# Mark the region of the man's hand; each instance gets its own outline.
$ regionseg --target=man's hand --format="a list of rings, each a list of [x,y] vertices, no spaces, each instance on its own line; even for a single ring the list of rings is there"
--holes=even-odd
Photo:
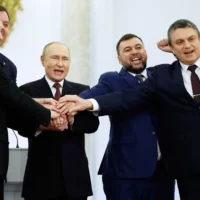
[[[50,110],[51,114],[51,119],[55,119],[61,116],[60,115],[60,114],[54,111]]]
[[[54,111],[58,113],[60,113],[60,110],[56,107],[58,103],[55,99],[49,98],[33,98],[36,102],[42,105],[46,108],[52,111]]]
[[[60,98],[58,106],[57,106],[59,110],[63,105],[63,103],[70,102],[74,102],[75,104],[75,106],[74,106],[68,110],[67,114],[71,115],[75,115],[78,111],[82,111],[87,109],[92,111],[93,107],[92,103],[88,100],[83,99],[79,97],[76,95],[66,95],[61,98]]]
[[[158,42],[157,43],[157,47],[161,50],[165,52],[173,53],[172,52],[172,50],[170,46],[169,47],[168,39],[163,39]]]
[[[57,118],[53,119],[52,119],[50,123],[51,123],[51,126],[58,127],[63,126],[61,125],[66,124],[66,128],[68,123],[68,122],[65,115],[63,115]]]
[[[33,98],[37,103],[38,101],[38,103],[43,105],[44,104],[48,104],[56,106],[57,105],[57,101],[55,99],[51,98]]]
[[[68,113],[68,111],[76,105],[74,102],[67,102],[69,101],[60,103],[60,100],[57,107],[59,108],[60,112],[60,113],[64,114]],[[76,114],[75,112],[74,115]]]

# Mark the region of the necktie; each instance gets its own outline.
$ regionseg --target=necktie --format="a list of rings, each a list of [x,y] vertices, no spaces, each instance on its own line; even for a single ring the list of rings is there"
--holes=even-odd
[[[195,71],[197,67],[196,65],[191,65],[193,66],[189,66],[188,69],[190,72],[191,70],[191,81],[193,92],[193,96],[197,103],[200,103],[200,81],[196,73],[195,72]]]
[[[61,85],[57,82],[52,86],[55,88],[56,88],[56,92],[54,97],[56,101],[57,99],[57,102],[60,98],[61,94],[60,93],[60,89]]]
[[[144,82],[145,78],[142,74],[137,74],[136,77],[137,78],[139,83],[140,83]]]

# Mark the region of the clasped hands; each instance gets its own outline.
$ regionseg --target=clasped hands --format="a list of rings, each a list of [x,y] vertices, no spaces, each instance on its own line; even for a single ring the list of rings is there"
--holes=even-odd
[[[71,108],[75,106],[75,103],[71,101],[71,102],[56,101],[55,99],[49,98],[34,98],[34,100],[45,107],[51,111],[51,120],[49,125],[47,126],[49,127],[40,126],[39,130],[46,130],[63,131],[64,129],[68,129],[70,124],[72,124],[74,120],[74,115],[78,112],[75,112],[72,114],[68,112]]]

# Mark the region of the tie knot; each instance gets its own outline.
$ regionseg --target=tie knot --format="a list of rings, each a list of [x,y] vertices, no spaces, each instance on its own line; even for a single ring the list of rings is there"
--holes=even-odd
[[[188,67],[188,70],[192,72],[196,72],[195,71],[197,67],[196,65],[192,65]]]
[[[137,74],[136,77],[137,77],[139,82],[142,83],[140,82],[144,82],[145,78],[142,74]]]
[[[53,87],[57,89],[59,89],[61,87],[60,83],[56,82],[57,83],[54,83]]]

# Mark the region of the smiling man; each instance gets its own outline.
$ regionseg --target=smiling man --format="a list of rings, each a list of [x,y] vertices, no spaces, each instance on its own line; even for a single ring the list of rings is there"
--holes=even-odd
[[[171,64],[165,64],[156,66],[153,75],[146,81],[137,87],[108,95],[100,96],[94,98],[98,103],[100,108],[98,113],[101,115],[125,113],[135,112],[139,108],[152,108],[156,109],[159,116],[159,120],[157,132],[162,155],[169,172],[177,181],[181,200],[195,200],[200,199],[200,133],[199,129],[200,115],[200,33],[196,25],[190,21],[185,19],[181,19],[174,22],[168,29],[168,38],[171,49],[178,59]],[[65,97],[61,102],[66,100],[76,102],[76,106],[69,111],[73,112],[93,108],[92,102],[88,100],[84,100],[78,97]]]
[[[127,199],[134,200],[174,200],[174,181],[168,176],[162,159],[160,153],[155,130],[152,120],[156,123],[156,119],[145,109],[142,109],[131,114],[130,113],[114,114],[109,116],[111,125],[110,132],[110,137],[99,171],[102,177],[105,195],[107,200],[123,200]],[[92,98],[114,92],[124,89],[137,87],[142,82],[151,76],[153,68],[146,69],[147,55],[142,39],[136,35],[132,34],[126,34],[121,37],[116,46],[117,55],[119,63],[122,65],[120,72],[108,72],[101,75],[98,84],[92,88],[81,93],[80,96],[84,98]]]
[[[98,118],[93,115],[93,113],[87,111],[80,113],[73,118],[73,117],[66,116],[69,123],[74,122],[70,126],[70,128],[60,131],[59,127],[55,127],[51,125],[47,127],[40,127],[39,132],[36,133],[35,137],[29,138],[28,159],[24,179],[22,195],[26,200],[86,200],[88,196],[92,195],[92,192],[87,159],[85,151],[84,137],[84,133],[93,133],[98,127]],[[20,87],[22,91],[34,98],[54,98],[58,100],[60,96],[67,94],[77,94],[89,88],[89,86],[71,82],[64,79],[68,74],[70,63],[70,53],[68,48],[65,44],[58,42],[53,42],[45,45],[41,58],[41,62],[45,70],[45,76],[41,79],[24,85]],[[20,134],[24,135],[27,133],[20,132]]]

